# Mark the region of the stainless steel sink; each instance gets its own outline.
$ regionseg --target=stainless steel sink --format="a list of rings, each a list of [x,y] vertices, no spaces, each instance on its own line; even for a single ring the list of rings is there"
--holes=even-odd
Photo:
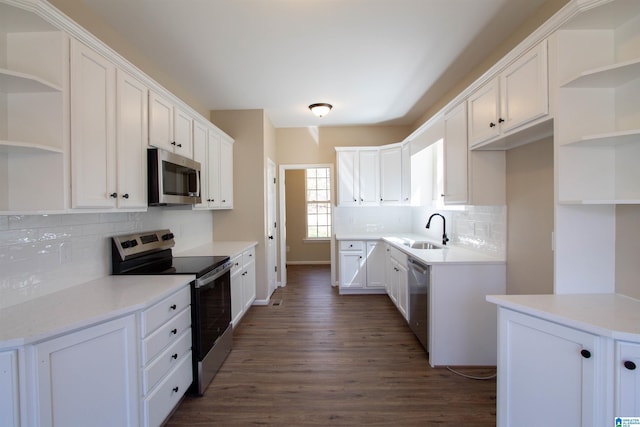
[[[404,245],[414,249],[442,249],[442,247],[429,242],[412,241],[407,241],[409,242],[404,242]]]

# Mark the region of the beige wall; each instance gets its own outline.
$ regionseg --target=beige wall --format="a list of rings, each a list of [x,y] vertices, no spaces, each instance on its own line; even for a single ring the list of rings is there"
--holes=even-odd
[[[148,58],[145,54],[130,43],[86,6],[83,1],[75,0],[48,0],[51,4],[114,50],[156,81],[205,117],[209,116],[208,110],[197,95],[187,91],[180,82],[171,77],[155,63]]]
[[[636,205],[618,205],[616,208],[616,269],[615,273],[616,277],[616,292],[636,298],[640,298],[640,264],[639,260],[640,248],[640,206]]]
[[[305,169],[293,169],[285,171],[286,213],[286,227],[287,263],[328,263],[330,260],[330,241],[310,242],[305,242],[306,235],[305,182]]]
[[[213,234],[214,240],[237,241],[257,241],[256,254],[256,299],[262,300],[267,298],[268,289],[266,265],[266,248],[265,241],[266,237],[265,168],[265,148],[268,144],[266,136],[263,110],[250,110],[232,111],[211,111],[211,120],[224,131],[234,137],[234,206],[233,210],[213,211]]]
[[[553,254],[551,246],[551,234],[554,228],[553,141],[553,137],[509,150],[506,156],[507,231],[507,292],[511,294],[530,294],[553,293]]]

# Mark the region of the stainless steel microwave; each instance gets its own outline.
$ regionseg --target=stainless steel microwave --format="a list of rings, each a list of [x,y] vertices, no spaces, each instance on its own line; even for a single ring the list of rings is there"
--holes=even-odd
[[[201,203],[200,163],[190,159],[156,148],[149,148],[148,153],[148,205],[153,206],[180,205],[189,205]]]

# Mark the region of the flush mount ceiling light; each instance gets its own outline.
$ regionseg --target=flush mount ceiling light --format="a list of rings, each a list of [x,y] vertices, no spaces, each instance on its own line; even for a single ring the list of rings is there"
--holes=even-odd
[[[312,113],[318,117],[322,117],[329,113],[332,108],[332,105],[327,103],[315,103],[310,105],[309,106],[309,110],[310,109]]]

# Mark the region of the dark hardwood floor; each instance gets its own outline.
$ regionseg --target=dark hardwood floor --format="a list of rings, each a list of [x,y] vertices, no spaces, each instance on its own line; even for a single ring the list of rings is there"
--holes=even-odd
[[[276,290],[270,306],[253,306],[235,329],[233,350],[202,398],[186,397],[166,425],[170,427],[189,426],[239,426],[248,425],[299,426],[353,425],[400,426],[461,426],[495,426],[495,380],[472,380],[456,375],[444,368],[430,369],[425,353],[400,314],[386,295],[341,296],[330,285],[330,270],[328,266],[289,266],[287,287]],[[459,368],[463,372],[478,376],[495,374],[494,368]]]

